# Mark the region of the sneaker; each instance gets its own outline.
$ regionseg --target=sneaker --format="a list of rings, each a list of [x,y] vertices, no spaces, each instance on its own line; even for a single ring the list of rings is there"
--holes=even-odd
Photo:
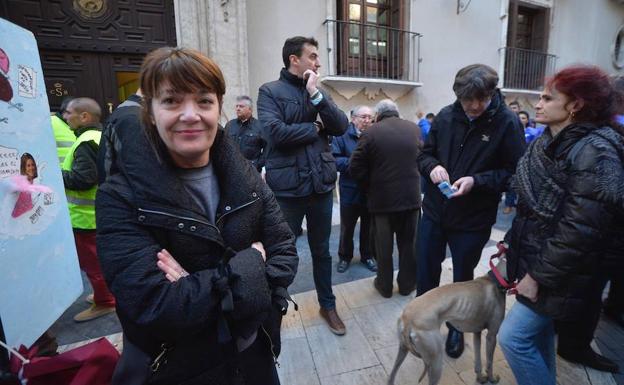
[[[337,313],[336,309],[328,309],[320,308],[319,312],[321,316],[326,322],[329,328],[334,334],[339,335],[344,335],[346,332],[346,328],[344,324]]]
[[[100,306],[93,304],[87,309],[81,312],[74,316],[74,321],[79,322],[83,322],[92,320],[98,318],[107,314],[115,312],[115,306]]]
[[[343,273],[348,269],[350,262],[345,260],[340,259],[337,265],[337,272],[339,273]]]
[[[376,262],[373,258],[369,258],[361,261],[366,267],[368,269],[373,272],[377,272],[377,266]]]
[[[85,301],[90,304],[94,304],[94,294],[92,294],[94,293],[90,294],[85,297]]]

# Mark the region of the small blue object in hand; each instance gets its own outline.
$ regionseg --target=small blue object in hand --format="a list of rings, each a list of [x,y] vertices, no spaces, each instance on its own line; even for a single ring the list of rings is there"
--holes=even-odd
[[[451,186],[447,181],[444,181],[440,183],[439,182],[438,187],[442,193],[446,196],[446,198],[450,199],[452,194],[454,194],[457,190],[457,189]]]

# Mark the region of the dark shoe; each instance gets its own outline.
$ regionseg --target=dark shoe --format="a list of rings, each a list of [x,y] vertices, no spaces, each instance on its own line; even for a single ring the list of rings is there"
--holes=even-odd
[[[339,273],[343,273],[348,269],[350,262],[345,260],[340,259],[337,265],[337,272]]]
[[[399,293],[404,296],[408,296],[409,295],[416,289],[416,284],[408,289],[406,289],[399,287]]]
[[[614,308],[609,306],[610,305],[604,305],[603,310],[604,314],[611,320],[613,321],[622,328],[624,328],[624,312],[622,311],[618,311]]]
[[[619,368],[617,364],[611,360],[597,353],[590,348],[589,350],[571,351],[558,351],[557,354],[562,358],[568,361],[580,364],[601,371],[615,373],[619,373]]]
[[[448,356],[452,358],[459,358],[462,354],[464,350],[464,338],[463,333],[459,331],[447,322],[449,330],[445,346],[445,350]]]
[[[328,309],[320,308],[319,312],[322,317],[327,323],[329,328],[334,334],[339,335],[344,335],[346,332],[346,328],[344,324],[337,313],[336,309]]]
[[[377,290],[382,297],[387,298],[391,298],[392,296],[392,292],[387,292],[382,289],[378,282],[377,276],[374,280],[373,284],[375,289]]]
[[[368,269],[373,272],[377,272],[377,266],[376,262],[373,258],[369,258],[362,261],[361,261],[365,266]]]

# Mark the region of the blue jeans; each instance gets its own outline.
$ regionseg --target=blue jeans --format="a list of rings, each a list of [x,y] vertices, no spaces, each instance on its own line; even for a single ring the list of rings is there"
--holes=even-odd
[[[323,309],[334,309],[336,305],[331,283],[332,265],[332,260],[329,250],[333,201],[333,196],[332,192],[321,194],[313,194],[307,197],[289,198],[276,197],[281,210],[292,231],[296,234],[301,227],[304,215],[307,223],[307,237],[313,263],[313,276],[319,304]]]
[[[441,265],[446,257],[446,245],[448,244],[452,256],[453,266],[453,282],[471,281],[474,277],[474,269],[478,263],[484,246],[489,240],[491,229],[475,231],[461,231],[445,229],[441,224],[434,222],[428,215],[423,215],[419,225],[417,239],[417,295],[419,296],[440,285]]]
[[[556,385],[556,377],[555,333],[553,320],[549,317],[538,314],[520,302],[516,302],[506,316],[498,333],[499,344],[509,365],[513,372],[518,385]]]

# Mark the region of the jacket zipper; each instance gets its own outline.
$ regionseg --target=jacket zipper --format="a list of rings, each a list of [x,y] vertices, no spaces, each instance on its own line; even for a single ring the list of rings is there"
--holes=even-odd
[[[261,326],[261,328],[262,330],[269,340],[270,344],[270,348],[274,361],[274,363],[279,369],[281,366],[275,354],[274,349],[274,345],[272,340],[269,334],[264,327],[265,326]]]
[[[250,205],[260,200],[259,196],[258,198],[255,199],[242,205],[235,208],[223,214],[217,219],[215,224],[218,225],[221,220],[226,216],[232,213]]]
[[[140,208],[138,208],[138,211],[148,213],[162,215],[179,219],[197,222],[206,225],[215,229],[220,233],[219,228],[211,223],[193,218],[181,216],[176,215],[165,212],[159,211]]]

